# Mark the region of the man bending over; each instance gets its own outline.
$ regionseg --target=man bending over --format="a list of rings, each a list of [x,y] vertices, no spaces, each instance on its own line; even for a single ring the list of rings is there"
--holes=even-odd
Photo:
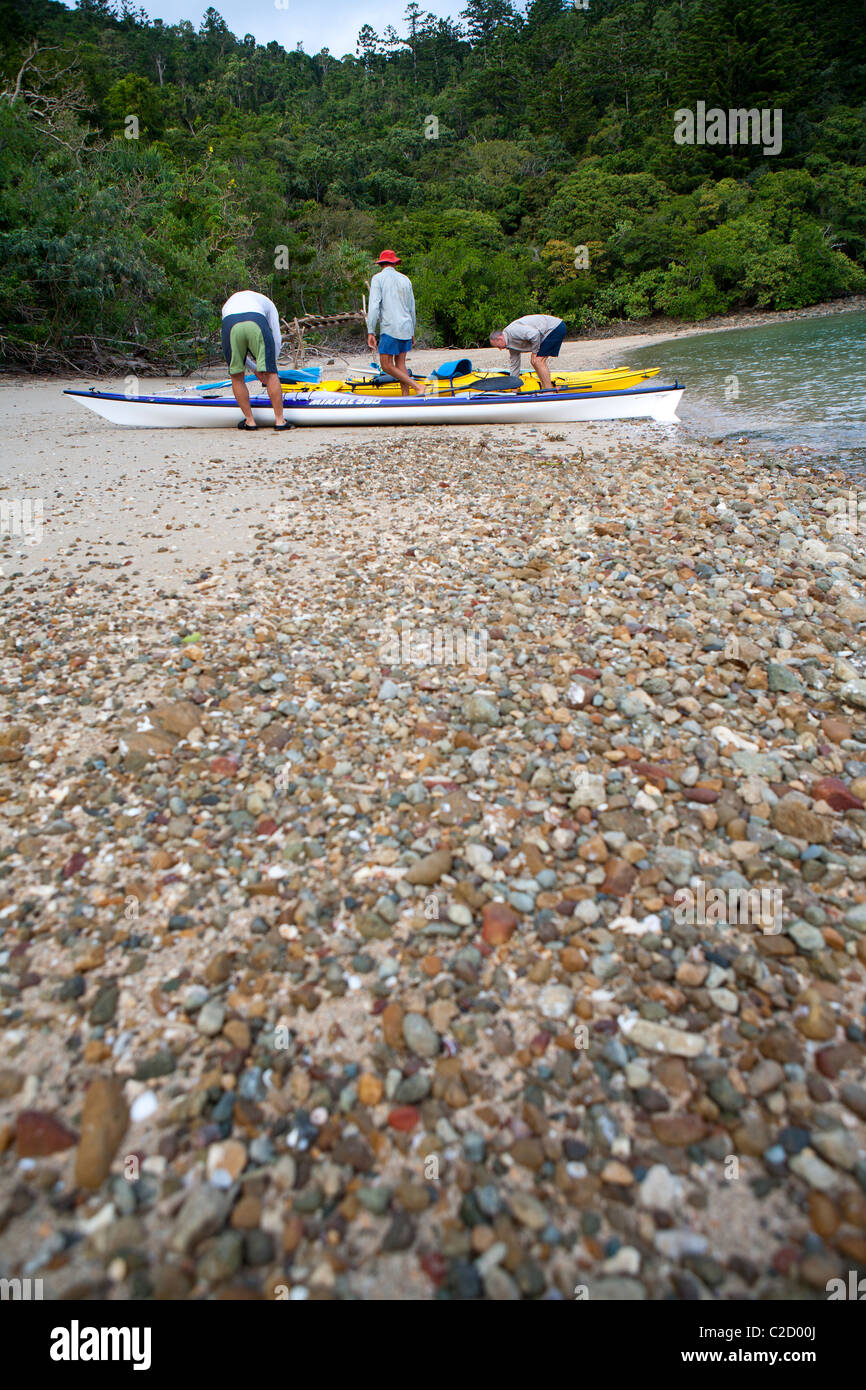
[[[519,376],[521,368],[521,354],[529,352],[532,369],[537,373],[542,389],[549,391],[554,389],[547,363],[548,358],[558,356],[566,331],[565,323],[559,318],[541,314],[524,316],[508,324],[505,329],[492,332],[489,340],[492,346],[510,353],[511,375]]]
[[[282,389],[277,369],[277,360],[281,345],[281,336],[278,310],[270,299],[254,291],[243,291],[234,294],[223,304],[221,342],[231,379],[234,396],[243,413],[243,418],[238,424],[239,429],[255,430],[257,426],[252,411],[245,376],[247,370],[253,371],[266,389],[274,410],[276,430],[289,429],[284,417]]]

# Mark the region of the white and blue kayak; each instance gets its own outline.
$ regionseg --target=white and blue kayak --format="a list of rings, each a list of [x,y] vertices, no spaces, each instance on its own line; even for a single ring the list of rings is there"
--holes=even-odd
[[[509,390],[503,380],[452,395],[378,396],[299,386],[284,395],[285,421],[294,426],[368,426],[422,424],[551,424],[622,419],[648,419],[665,423],[678,421],[677,410],[684,388],[679,385],[640,385],[621,389],[541,391]],[[95,390],[68,389],[63,393],[115,425],[138,427],[189,428],[236,427],[243,415],[233,396],[189,394],[132,396]],[[252,413],[258,425],[274,425],[274,410],[267,395],[251,397]]]

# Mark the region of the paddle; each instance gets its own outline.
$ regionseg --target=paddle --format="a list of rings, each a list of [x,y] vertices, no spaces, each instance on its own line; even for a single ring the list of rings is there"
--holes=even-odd
[[[317,384],[321,378],[321,369],[317,367],[306,369],[285,369],[278,371],[278,376],[281,382],[292,384]],[[198,391],[210,391],[231,388],[231,379],[198,385],[194,389]],[[254,373],[245,375],[244,381],[248,383],[259,380]]]

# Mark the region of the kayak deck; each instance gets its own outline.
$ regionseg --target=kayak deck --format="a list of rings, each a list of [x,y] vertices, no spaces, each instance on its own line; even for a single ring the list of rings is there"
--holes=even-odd
[[[551,379],[554,386],[565,390],[581,392],[637,387],[659,374],[659,368],[639,369],[619,367],[592,371],[552,372]],[[432,376],[415,378],[416,385],[426,395],[450,396],[470,392],[474,389],[494,390],[497,380],[513,380],[508,373],[489,371],[472,371],[452,378]],[[400,384],[395,381],[382,381],[381,375],[370,372],[355,372],[345,380],[324,380],[315,389],[333,392],[391,398],[401,396]],[[536,372],[521,373],[520,394],[537,393],[542,389]],[[284,392],[293,393],[295,387],[284,387]]]

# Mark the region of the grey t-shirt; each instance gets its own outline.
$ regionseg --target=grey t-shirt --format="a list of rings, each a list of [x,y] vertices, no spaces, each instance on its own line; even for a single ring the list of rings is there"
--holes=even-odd
[[[510,351],[510,367],[513,375],[519,375],[521,367],[521,353],[536,352],[544,338],[562,323],[561,319],[553,316],[537,314],[524,316],[512,322],[503,330],[507,346]]]

